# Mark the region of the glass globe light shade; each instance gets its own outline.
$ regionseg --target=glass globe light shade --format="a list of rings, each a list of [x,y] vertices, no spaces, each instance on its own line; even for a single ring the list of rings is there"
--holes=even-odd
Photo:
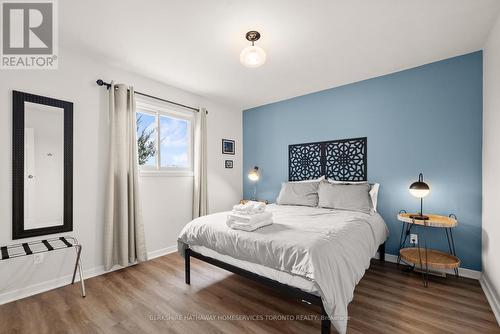
[[[244,48],[240,54],[240,62],[245,66],[250,68],[254,68],[262,66],[265,63],[266,59],[266,55],[265,51],[261,48],[257,46],[251,46]]]
[[[254,182],[258,181],[260,177],[259,173],[258,169],[259,170],[257,166],[256,165],[248,174],[249,181],[250,180]]]

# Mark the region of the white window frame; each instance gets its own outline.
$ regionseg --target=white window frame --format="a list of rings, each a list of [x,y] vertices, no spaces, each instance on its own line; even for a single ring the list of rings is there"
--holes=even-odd
[[[156,166],[147,166],[145,165],[139,166],[139,172],[141,176],[193,176],[194,132],[194,126],[195,116],[193,112],[178,109],[169,105],[170,104],[153,101],[145,98],[138,98],[136,95],[136,113],[141,113],[148,114],[155,117],[156,129]],[[172,167],[161,167],[160,132],[160,116],[164,116],[177,119],[186,120],[189,122],[188,131],[189,144],[188,145],[188,168]]]

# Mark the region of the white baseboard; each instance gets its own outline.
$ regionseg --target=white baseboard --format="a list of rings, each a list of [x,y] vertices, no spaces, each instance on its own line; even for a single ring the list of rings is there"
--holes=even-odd
[[[8,291],[0,294],[0,305],[24,298],[60,287],[71,284],[72,274],[69,274],[61,277],[34,284],[23,288]],[[123,268],[117,265],[110,270],[106,271],[102,265],[91,269],[84,270],[84,278],[87,279],[117,270]],[[150,252],[148,252],[148,260],[149,260],[177,251],[177,245],[168,247]],[[79,281],[78,274],[76,281]]]
[[[176,252],[177,250],[177,245],[173,245],[175,246],[170,246],[165,248],[154,251],[148,252],[148,260],[149,260],[162,256],[172,253]]]
[[[72,274],[71,274],[50,280],[45,281],[38,283],[22,288],[8,291],[0,294],[0,305],[24,298],[47,291],[67,285],[71,284]],[[84,278],[86,279],[100,275],[106,273],[103,266],[98,267],[87,270],[84,270]],[[78,275],[75,281],[79,281]]]
[[[462,277],[474,279],[479,280],[483,274],[479,271],[473,270],[465,268],[460,267],[459,270],[459,275]],[[385,260],[389,262],[396,263],[397,263],[398,256],[396,255],[386,253],[385,256]],[[453,270],[445,270],[442,272],[444,272],[448,274],[454,274]],[[377,253],[375,257],[375,258],[379,259],[379,253]]]
[[[486,296],[492,310],[494,314],[499,325],[500,325],[500,300],[499,296],[497,292],[492,285],[487,275],[483,274],[479,280],[482,288]]]

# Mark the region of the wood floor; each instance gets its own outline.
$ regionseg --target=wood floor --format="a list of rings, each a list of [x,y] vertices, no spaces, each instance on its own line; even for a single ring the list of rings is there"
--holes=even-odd
[[[191,264],[191,286],[184,284],[183,260],[178,254],[172,254],[138,265],[87,280],[87,298],[81,298],[78,285],[68,286],[0,306],[0,333],[155,333],[320,333],[320,320],[310,319],[319,315],[319,308],[290,300],[258,284],[194,259]],[[393,263],[382,264],[374,259],[370,268],[356,288],[354,300],[349,305],[348,333],[500,333],[500,330],[477,280],[431,277],[429,289],[424,288],[420,277],[413,273],[401,273]],[[302,320],[285,320],[291,316],[306,318]],[[217,320],[204,320],[199,317],[213,317]],[[256,320],[241,319],[244,315]],[[229,316],[233,316],[233,320],[224,320]]]

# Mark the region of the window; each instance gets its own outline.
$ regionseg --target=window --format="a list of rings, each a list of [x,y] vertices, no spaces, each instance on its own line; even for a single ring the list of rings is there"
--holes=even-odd
[[[154,171],[171,172],[192,172],[192,132],[192,127],[194,116],[190,113],[177,111],[169,108],[167,104],[155,104],[146,101],[138,100],[136,114],[137,126],[138,160],[141,171],[148,172]]]
[[[137,130],[138,152],[138,160],[140,166],[156,166],[156,116],[154,115],[142,112],[136,112]]]

